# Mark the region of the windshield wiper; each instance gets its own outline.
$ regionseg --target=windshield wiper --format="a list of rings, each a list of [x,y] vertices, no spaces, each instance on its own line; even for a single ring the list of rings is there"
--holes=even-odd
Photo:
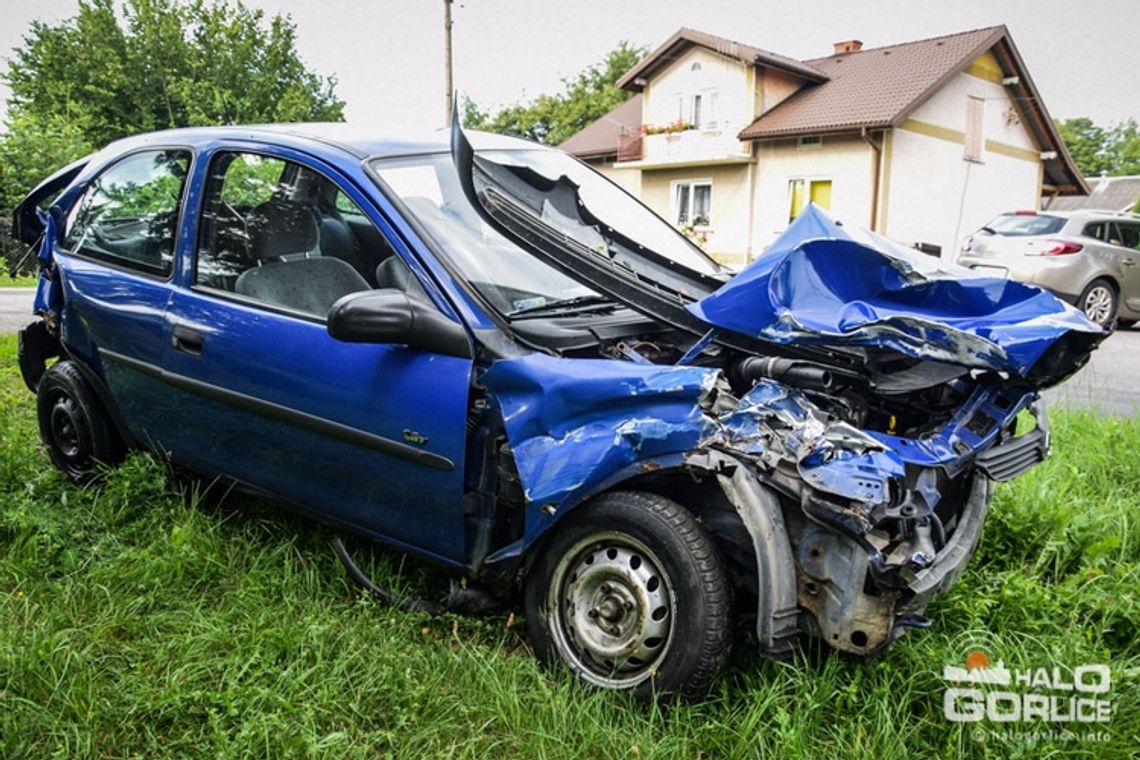
[[[506,317],[513,318],[540,313],[565,311],[585,306],[617,308],[618,304],[613,299],[598,295],[585,295],[551,301],[526,307],[507,313]]]

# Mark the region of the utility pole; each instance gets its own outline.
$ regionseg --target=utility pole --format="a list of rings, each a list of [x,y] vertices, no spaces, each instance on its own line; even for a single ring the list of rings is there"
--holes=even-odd
[[[453,94],[452,51],[452,21],[451,8],[453,0],[444,0],[444,44],[446,89],[445,96],[445,125],[449,125],[452,117],[451,113]]]

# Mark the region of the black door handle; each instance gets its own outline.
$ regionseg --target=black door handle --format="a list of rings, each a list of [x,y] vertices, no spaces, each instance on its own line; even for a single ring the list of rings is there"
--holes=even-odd
[[[193,328],[183,325],[174,325],[172,332],[172,344],[175,349],[193,356],[199,356],[203,353],[205,337],[203,333]]]

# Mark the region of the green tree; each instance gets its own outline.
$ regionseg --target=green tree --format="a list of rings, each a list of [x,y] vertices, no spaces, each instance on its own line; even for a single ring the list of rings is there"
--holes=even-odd
[[[575,76],[562,80],[564,90],[556,94],[542,94],[529,103],[509,105],[492,115],[479,109],[474,102],[464,97],[461,108],[465,126],[522,137],[546,144],[558,144],[627,99],[631,93],[617,88],[615,83],[645,54],[645,49],[623,41],[599,63],[590,66]]]
[[[1135,119],[1130,118],[1110,129],[1108,152],[1111,158],[1110,174],[1117,176],[1136,175],[1140,174],[1140,130]]]
[[[34,22],[9,59],[3,77],[11,89],[4,132],[0,137],[0,213],[4,218],[34,184],[57,168],[119,137],[158,129],[196,125],[343,119],[343,103],[335,95],[336,79],[311,72],[296,52],[296,27],[289,18],[276,15],[268,20],[260,10],[248,8],[239,0],[125,0],[117,14],[115,0],[80,0],[76,16],[56,24]]]
[[[1056,122],[1060,134],[1078,167],[1087,178],[1103,175],[1118,176],[1140,174],[1140,130],[1135,119],[1129,119],[1110,127],[1101,127],[1085,116]]]

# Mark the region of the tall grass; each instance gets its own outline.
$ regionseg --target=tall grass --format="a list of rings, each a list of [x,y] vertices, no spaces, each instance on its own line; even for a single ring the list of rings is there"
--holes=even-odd
[[[1056,455],[1025,478],[999,488],[979,553],[956,588],[932,606],[933,629],[911,633],[872,662],[835,655],[807,643],[786,663],[760,659],[748,631],[742,631],[730,669],[707,702],[645,709],[545,672],[532,661],[516,609],[482,619],[400,613],[374,604],[349,584],[328,546],[330,531],[250,498],[228,498],[220,505],[170,481],[161,462],[135,455],[97,487],[75,488],[52,471],[38,443],[31,396],[17,379],[12,338],[0,338],[0,756],[7,758],[80,757],[721,757],[1124,757],[1140,748],[1140,570],[1140,422],[1054,412]],[[985,735],[943,718],[941,670],[979,648],[1013,669],[1109,663],[1114,711],[1110,724],[1070,726],[1075,736],[1037,735],[1043,724],[981,724]],[[392,553],[377,555],[371,570],[386,582],[431,595],[446,587],[426,566]],[[1108,739],[1087,741],[1099,729]]]

